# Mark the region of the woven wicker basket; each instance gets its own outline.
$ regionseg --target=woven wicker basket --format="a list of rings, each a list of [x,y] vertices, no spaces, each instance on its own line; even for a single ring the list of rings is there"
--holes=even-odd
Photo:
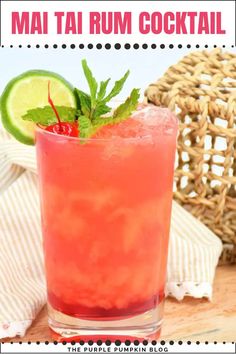
[[[217,235],[221,238],[224,244],[224,249],[221,259],[221,263],[232,263],[236,261],[236,54],[222,52],[219,48],[210,52],[206,51],[191,53],[185,57],[178,63],[170,67],[161,79],[149,86],[145,93],[146,99],[154,104],[168,107],[178,115],[180,123],[179,129],[177,166],[175,176],[175,189],[174,198],[203,222]]]

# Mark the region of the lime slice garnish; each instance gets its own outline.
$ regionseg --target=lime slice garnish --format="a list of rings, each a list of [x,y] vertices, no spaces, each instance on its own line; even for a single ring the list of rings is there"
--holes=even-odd
[[[35,123],[26,121],[21,118],[28,110],[40,107],[48,106],[48,80],[51,84],[51,96],[55,105],[72,107],[76,108],[76,99],[73,88],[64,78],[55,73],[41,70],[31,70],[33,71],[28,71],[13,79],[9,82],[3,92],[1,99],[1,116],[2,122],[6,130],[16,138],[16,139],[25,144],[34,144],[35,128]]]

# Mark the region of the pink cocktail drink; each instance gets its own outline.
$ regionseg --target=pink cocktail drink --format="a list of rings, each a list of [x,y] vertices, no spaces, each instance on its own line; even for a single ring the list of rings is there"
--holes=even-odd
[[[116,125],[103,127],[93,138],[85,140],[58,135],[39,129],[36,136],[41,198],[42,220],[49,307],[50,325],[55,331],[65,337],[81,335],[133,336],[143,338],[154,337],[160,328],[165,285],[171,208],[173,176],[177,128],[176,118],[169,110],[149,105],[138,110],[128,120]]]

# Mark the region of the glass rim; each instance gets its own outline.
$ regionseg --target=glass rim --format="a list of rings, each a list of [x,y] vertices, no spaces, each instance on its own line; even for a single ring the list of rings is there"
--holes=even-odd
[[[54,136],[56,140],[57,139],[64,139],[69,141],[86,142],[110,142],[120,140],[118,141],[134,142],[141,141],[141,140],[153,138],[154,137],[150,134],[144,136],[134,137],[128,137],[112,136],[109,138],[90,137],[90,138],[73,137],[65,135],[57,134],[50,132],[45,129],[41,128],[40,126],[36,125],[35,131],[36,133],[38,132],[46,135],[47,136]]]

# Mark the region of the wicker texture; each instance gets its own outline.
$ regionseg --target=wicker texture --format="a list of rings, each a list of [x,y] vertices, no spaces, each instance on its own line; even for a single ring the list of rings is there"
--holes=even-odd
[[[225,246],[221,259],[222,263],[235,262],[236,258],[236,121],[236,54],[222,52],[219,48],[212,51],[194,52],[186,56],[177,64],[170,67],[161,79],[149,86],[145,93],[147,100],[155,104],[168,107],[178,115],[180,124],[179,129],[177,166],[175,176],[175,199],[203,222],[216,234],[223,240]]]

